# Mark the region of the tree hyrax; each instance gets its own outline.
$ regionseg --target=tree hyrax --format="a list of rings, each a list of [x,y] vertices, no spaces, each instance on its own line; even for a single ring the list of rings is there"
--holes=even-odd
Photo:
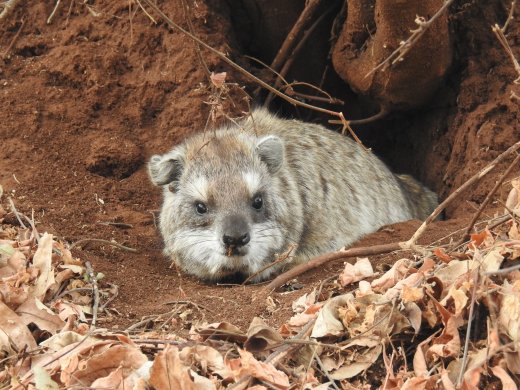
[[[236,124],[190,138],[166,154],[153,156],[149,164],[149,172],[154,185],[163,186],[164,198],[159,225],[165,244],[164,252],[186,272],[207,280],[218,280],[234,274],[251,275],[272,262],[292,244],[296,244],[292,264],[303,262],[314,256],[349,245],[365,234],[372,232],[384,225],[414,218],[424,219],[437,205],[437,196],[409,176],[395,175],[373,154],[349,139],[315,124],[277,118],[264,110],[255,110],[250,117]],[[261,272],[254,280],[259,281],[287,266],[287,261]]]

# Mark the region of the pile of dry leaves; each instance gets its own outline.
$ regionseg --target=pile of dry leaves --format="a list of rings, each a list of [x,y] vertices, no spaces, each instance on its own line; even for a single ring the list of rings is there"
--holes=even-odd
[[[518,216],[520,212],[520,183],[513,180],[513,189],[507,203],[509,217],[491,230],[487,228],[472,236],[470,242],[458,248],[421,248],[423,254],[398,260],[387,272],[375,273],[369,258],[359,258],[355,264],[347,264],[335,284],[334,295],[316,291],[305,295],[293,302],[294,316],[278,330],[270,328],[259,318],[255,318],[246,333],[228,323],[202,324],[192,329],[190,340],[182,340],[173,334],[168,340],[162,334],[150,332],[134,335],[102,330],[87,324],[99,302],[97,279],[79,259],[73,258],[68,247],[46,233],[41,236],[28,218],[17,214],[18,218],[27,219],[31,229],[0,224],[0,389],[17,388],[59,389],[64,387],[126,389],[218,389],[222,388],[287,389],[371,389],[476,389],[488,383],[501,383],[503,389],[517,389],[513,376],[520,374],[519,338],[520,334],[520,240]],[[6,213],[0,206],[0,222]]]

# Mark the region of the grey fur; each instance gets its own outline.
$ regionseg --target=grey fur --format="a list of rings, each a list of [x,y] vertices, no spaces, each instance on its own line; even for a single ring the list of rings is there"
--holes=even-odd
[[[409,176],[395,175],[373,154],[354,142],[319,125],[277,118],[264,110],[254,110],[251,117],[235,125],[219,129],[209,135],[198,134],[163,156],[153,156],[149,164],[150,177],[155,184],[163,186],[164,196],[159,225],[165,244],[164,252],[186,272],[208,280],[217,280],[234,273],[252,274],[273,261],[292,244],[297,245],[291,265],[306,261],[311,257],[349,245],[364,235],[384,225],[414,218],[424,219],[437,205],[437,196]],[[249,234],[247,245],[226,247],[221,238],[229,234]],[[265,271],[256,277],[257,282],[289,265],[280,264]],[[258,210],[251,206],[257,196],[261,197],[262,209]],[[239,233],[231,227],[229,220],[240,221]],[[207,205],[207,212],[198,214],[197,203]]]

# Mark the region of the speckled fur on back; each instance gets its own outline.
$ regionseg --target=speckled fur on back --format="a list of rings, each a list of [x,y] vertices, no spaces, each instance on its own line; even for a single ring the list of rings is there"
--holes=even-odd
[[[437,205],[437,196],[407,175],[395,175],[373,154],[349,139],[315,124],[277,118],[264,110],[255,110],[250,117],[239,123],[204,134],[194,136],[164,155],[152,157],[149,166],[150,175],[154,183],[164,187],[164,199],[159,224],[165,245],[165,254],[174,260],[182,269],[203,279],[216,280],[232,274],[251,275],[273,261],[292,244],[297,244],[293,260],[269,269],[258,275],[255,280],[261,280],[289,265],[305,261],[314,256],[351,244],[362,236],[384,225],[415,218],[424,219]]]

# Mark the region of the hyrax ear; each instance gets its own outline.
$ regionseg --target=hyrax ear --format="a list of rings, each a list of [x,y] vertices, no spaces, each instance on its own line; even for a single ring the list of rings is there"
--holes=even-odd
[[[175,149],[163,155],[156,155],[152,156],[148,164],[148,170],[151,180],[155,185],[160,186],[166,185],[179,180],[184,167],[184,155],[178,150]]]
[[[276,173],[281,167],[284,161],[284,148],[283,141],[279,137],[273,136],[266,136],[259,140],[256,146],[256,152],[259,156],[261,160],[266,164],[270,173]]]

